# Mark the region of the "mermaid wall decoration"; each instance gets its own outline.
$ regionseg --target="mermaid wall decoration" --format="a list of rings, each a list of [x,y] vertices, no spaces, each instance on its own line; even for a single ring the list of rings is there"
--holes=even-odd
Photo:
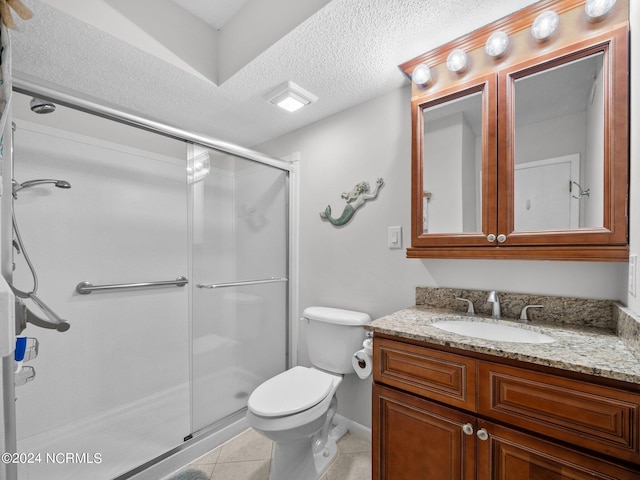
[[[349,222],[353,217],[357,209],[361,207],[368,200],[376,198],[380,189],[384,184],[383,178],[377,178],[375,187],[372,192],[368,182],[359,182],[351,191],[342,193],[340,197],[348,201],[340,217],[336,218],[331,217],[331,205],[327,206],[324,212],[320,212],[321,218],[327,220],[332,224],[338,226],[342,226]]]

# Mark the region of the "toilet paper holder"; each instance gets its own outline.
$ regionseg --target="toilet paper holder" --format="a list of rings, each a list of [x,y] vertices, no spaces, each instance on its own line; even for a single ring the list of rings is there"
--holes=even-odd
[[[354,357],[358,362],[358,366],[361,368],[365,368],[366,366],[366,360],[362,358],[358,355],[358,352],[356,352],[355,354],[354,352]]]

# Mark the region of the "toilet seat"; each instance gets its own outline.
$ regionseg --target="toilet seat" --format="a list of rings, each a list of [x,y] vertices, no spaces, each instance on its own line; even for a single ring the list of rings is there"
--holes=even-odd
[[[255,389],[248,401],[248,409],[255,414],[264,417],[278,417],[290,415],[306,410],[320,403],[333,389],[335,381],[335,376],[312,368],[296,366],[268,380]]]

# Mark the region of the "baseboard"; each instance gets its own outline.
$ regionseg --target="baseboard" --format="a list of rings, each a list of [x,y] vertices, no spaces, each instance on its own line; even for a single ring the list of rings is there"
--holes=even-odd
[[[339,414],[336,414],[334,418],[334,423],[345,426],[350,432],[359,437],[367,440],[371,442],[371,437],[372,433],[371,428],[358,423]]]

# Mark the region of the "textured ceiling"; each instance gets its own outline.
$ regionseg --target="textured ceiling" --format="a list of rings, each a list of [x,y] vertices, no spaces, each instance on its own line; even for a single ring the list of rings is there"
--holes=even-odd
[[[252,146],[288,133],[408,83],[396,65],[534,2],[530,0],[333,0],[219,86],[190,74],[38,0],[24,0],[36,14],[32,20],[22,22],[12,36],[14,73],[20,77],[76,93],[181,128],[247,146]],[[264,101],[263,95],[289,79],[320,97],[318,102],[291,115]]]

